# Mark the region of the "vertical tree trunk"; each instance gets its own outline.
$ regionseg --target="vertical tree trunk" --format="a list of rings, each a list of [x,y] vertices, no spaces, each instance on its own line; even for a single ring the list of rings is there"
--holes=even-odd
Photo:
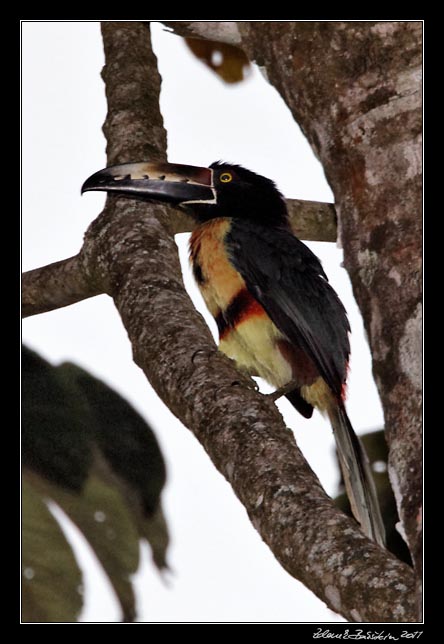
[[[390,447],[389,472],[408,542],[420,580],[421,574],[421,494],[422,488],[421,449],[421,332],[422,318],[421,295],[421,202],[422,194],[421,171],[421,78],[422,24],[418,22],[286,22],[240,22],[242,45],[249,56],[265,69],[270,81],[282,95],[322,163],[334,193],[346,266],[351,278],[356,299],[362,312],[372,352],[374,373],[384,409],[387,439]]]

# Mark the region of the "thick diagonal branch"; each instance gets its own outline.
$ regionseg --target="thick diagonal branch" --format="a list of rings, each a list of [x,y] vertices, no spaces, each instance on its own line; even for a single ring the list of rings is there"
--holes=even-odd
[[[421,101],[422,25],[420,21],[346,22],[293,22],[289,23],[249,22],[238,23],[243,49],[251,59],[260,60],[271,82],[280,93],[320,159],[336,198],[346,267],[363,317],[372,353],[374,374],[383,405],[389,454],[389,471],[401,519],[420,582],[422,577],[422,412],[421,349],[422,297],[421,293],[422,233],[421,205],[422,201],[422,105]]]
[[[420,582],[422,577],[422,494],[421,335],[422,313],[421,278],[422,123],[421,84],[422,25],[420,21],[345,22],[261,22],[213,23],[179,21],[164,23],[180,34],[224,42],[234,37],[250,59],[261,65],[270,81],[280,93],[321,161],[337,200],[345,267],[349,273],[357,302],[362,312],[372,352],[374,373],[384,410],[387,441],[390,447],[389,470],[401,519]]]
[[[284,568],[314,592],[333,609],[353,621],[414,621],[413,576],[409,568],[365,538],[355,523],[334,507],[300,452],[274,404],[255,390],[253,381],[239,373],[230,362],[217,351],[207,327],[195,310],[183,286],[177,250],[171,231],[171,212],[163,207],[155,207],[121,198],[107,200],[107,207],[87,231],[83,251],[89,270],[113,298],[132,344],[134,358],[164,402],[201,442],[215,465],[227,478],[261,536]],[[143,158],[147,147],[160,158],[165,154],[165,137],[158,108],[159,79],[145,28],[137,23],[104,23],[103,30],[106,59],[105,77],[108,101],[108,114],[105,129],[108,140],[109,162],[114,163],[131,158]]]

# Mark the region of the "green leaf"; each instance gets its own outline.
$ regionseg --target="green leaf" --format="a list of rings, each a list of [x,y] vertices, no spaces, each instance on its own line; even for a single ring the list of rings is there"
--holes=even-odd
[[[166,567],[166,552],[168,544],[168,532],[159,501],[166,476],[164,461],[155,436],[150,427],[128,402],[104,383],[70,362],[55,368],[30,350],[23,348],[23,459],[28,489],[57,503],[80,529],[92,547],[110,580],[121,606],[124,621],[133,621],[135,617],[135,603],[131,580],[139,565],[139,540],[144,537],[151,544],[154,562],[159,569]],[[45,609],[40,609],[39,598],[27,593],[27,610],[44,618]],[[48,580],[51,572],[56,583],[60,573],[55,560],[53,569],[48,570]],[[60,538],[60,529],[50,514],[52,528],[56,529]],[[25,516],[29,511],[29,503],[23,510]],[[24,552],[30,547],[26,541]]]
[[[35,353],[24,347],[22,353],[22,450],[23,464],[58,484],[79,491],[87,477],[92,456],[91,447],[91,427],[90,414],[84,399],[64,383],[55,368]]]
[[[139,495],[144,513],[149,514],[156,510],[166,478],[165,464],[155,435],[146,422],[127,401],[103,382],[72,363],[64,363],[58,368],[58,372],[65,377],[65,382],[73,383],[80,388],[87,402],[91,417],[90,426],[97,444],[114,472],[120,476]]]
[[[87,400],[92,417],[91,426],[97,444],[103,457],[101,461],[103,476],[107,472],[108,479],[113,474],[113,484],[119,489],[131,511],[140,536],[146,538],[152,549],[153,560],[159,569],[167,567],[166,554],[169,539],[167,528],[160,504],[160,497],[166,478],[165,464],[155,435],[144,420],[127,401],[104,383],[79,367],[70,363],[64,363],[58,369],[68,383],[76,383]]]
[[[135,600],[130,577],[137,571],[139,560],[139,535],[132,513],[117,486],[113,485],[113,476],[106,471],[106,464],[94,465],[81,494],[63,488],[34,475],[31,479],[41,492],[57,503],[81,531],[90,544],[108,577],[115,591],[122,609],[124,621],[133,621],[135,616]]]
[[[57,522],[48,509],[42,497],[33,487],[25,477],[22,486],[22,618],[23,622],[72,622],[76,620],[82,608],[82,575],[70,546],[67,542]]]

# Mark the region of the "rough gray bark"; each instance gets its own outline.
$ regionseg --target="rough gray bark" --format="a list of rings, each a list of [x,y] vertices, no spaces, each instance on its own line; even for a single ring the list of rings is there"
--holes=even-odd
[[[101,285],[95,285],[93,279],[85,272],[81,254],[73,257],[24,273],[22,281],[22,318],[38,314],[66,306],[99,294],[103,292]]]
[[[322,163],[335,196],[345,263],[352,282],[355,296],[362,313],[372,352],[374,374],[384,409],[387,440],[390,448],[389,472],[403,526],[420,582],[422,574],[422,453],[421,336],[422,314],[421,282],[422,124],[421,80],[422,26],[420,22],[371,22],[249,23],[238,23],[243,47],[249,57],[265,67],[270,81],[280,92]]]
[[[372,352],[374,374],[384,409],[387,440],[390,448],[389,472],[405,534],[416,567],[419,590],[422,576],[422,365],[421,345],[422,313],[421,281],[422,125],[421,81],[422,22],[326,22],[237,22],[241,38],[240,45],[251,59],[257,62],[288,105],[322,163],[334,193],[346,268],[350,274],[355,296],[362,313]],[[180,33],[226,42],[225,32],[214,28],[206,34],[202,23],[165,23]]]
[[[354,522],[340,512],[326,495],[296,445],[294,439],[271,400],[256,392],[253,381],[236,371],[230,361],[218,353],[207,327],[195,310],[183,287],[177,251],[172,234],[174,213],[165,208],[114,197],[108,198],[105,210],[87,230],[81,257],[90,279],[113,298],[132,343],[134,359],[143,370],[160,397],[201,442],[216,466],[224,475],[245,507],[254,525],[283,567],[314,592],[333,609],[352,621],[416,621],[412,570],[365,538]],[[159,80],[146,29],[140,23],[104,23],[103,28],[106,62],[104,74],[108,101],[108,114],[104,130],[108,141],[108,164],[117,163],[133,158],[164,158],[165,136],[158,107]]]

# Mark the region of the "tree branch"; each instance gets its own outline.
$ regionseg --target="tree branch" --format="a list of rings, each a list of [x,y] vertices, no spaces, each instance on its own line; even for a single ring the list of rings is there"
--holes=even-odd
[[[293,231],[297,237],[303,240],[310,241],[319,241],[334,242],[337,238],[337,219],[334,205],[330,203],[293,199],[287,199],[286,202]],[[196,224],[191,218],[177,211],[171,225],[171,233],[191,232],[195,228]]]
[[[356,299],[362,313],[372,352],[373,368],[385,415],[387,441],[390,448],[389,472],[405,534],[417,571],[418,587],[422,577],[422,360],[421,349],[422,303],[421,282],[422,124],[421,81],[422,25],[420,21],[366,22],[260,22],[238,21],[237,26],[242,39],[239,45],[251,60],[257,62],[285,101],[322,163],[330,184],[337,198],[341,241],[344,247],[344,264],[349,273]],[[219,32],[208,23],[181,22],[167,23],[179,34],[224,41],[223,28]]]
[[[26,272],[22,275],[22,317],[27,317],[64,307],[102,293],[101,286],[92,283],[91,278],[85,274],[83,256],[80,255]],[[328,203],[289,199],[287,205],[293,230],[298,237],[305,240],[324,241],[336,241],[336,214],[333,204]],[[169,231],[173,234],[193,231],[196,225],[188,215],[176,211],[169,219]]]
[[[175,243],[167,234],[162,223],[147,213],[147,206],[121,198],[115,202],[112,221],[89,232],[87,243],[95,246],[98,257],[106,257],[110,248],[123,247],[123,252],[101,262],[100,271],[109,271],[116,286],[113,297],[132,344],[135,362],[142,368],[157,393],[179,419],[196,435],[219,470],[225,476],[244,505],[254,525],[279,561],[289,573],[304,583],[334,610],[353,621],[408,621],[414,618],[415,611],[412,599],[413,576],[409,568],[365,538],[354,522],[335,508],[301,454],[275,406],[263,396],[254,391],[254,382],[242,375],[216,349],[207,327],[195,310],[183,288]]]
[[[414,622],[413,576],[410,568],[367,539],[354,522],[335,507],[306,462],[273,402],[254,390],[254,382],[236,370],[230,361],[217,351],[207,326],[194,308],[183,286],[177,250],[171,231],[174,213],[167,208],[113,197],[107,199],[106,209],[88,228],[82,252],[88,264],[88,271],[114,299],[132,344],[135,362],[141,367],[157,393],[182,422],[195,434],[220,472],[225,476],[244,505],[253,524],[282,566],[314,592],[333,609],[353,621]],[[140,23],[104,23],[102,27],[106,60],[104,73],[108,100],[108,113],[105,130],[108,139],[109,163],[144,157],[147,146],[159,158],[165,155],[165,137],[158,108],[160,83],[146,29]]]
[[[103,292],[103,286],[95,284],[85,270],[82,260],[83,256],[79,255],[33,270],[24,273],[22,277],[22,316],[26,317],[64,307],[99,294]]]
[[[241,38],[237,22],[231,21],[205,21],[201,22],[197,21],[192,22],[182,21],[163,21],[164,25],[172,29],[177,34],[183,37],[207,39],[212,41],[221,42],[233,45],[240,45]]]
[[[321,161],[336,198],[345,265],[350,275],[355,296],[362,313],[372,352],[374,373],[384,410],[387,441],[390,449],[389,471],[401,519],[420,583],[422,578],[422,381],[421,331],[422,311],[421,277],[422,257],[421,207],[422,203],[421,139],[422,123],[421,85],[422,23],[413,21],[385,22],[245,22],[237,23],[242,36],[242,47],[251,60],[259,60],[272,83],[280,93]]]

